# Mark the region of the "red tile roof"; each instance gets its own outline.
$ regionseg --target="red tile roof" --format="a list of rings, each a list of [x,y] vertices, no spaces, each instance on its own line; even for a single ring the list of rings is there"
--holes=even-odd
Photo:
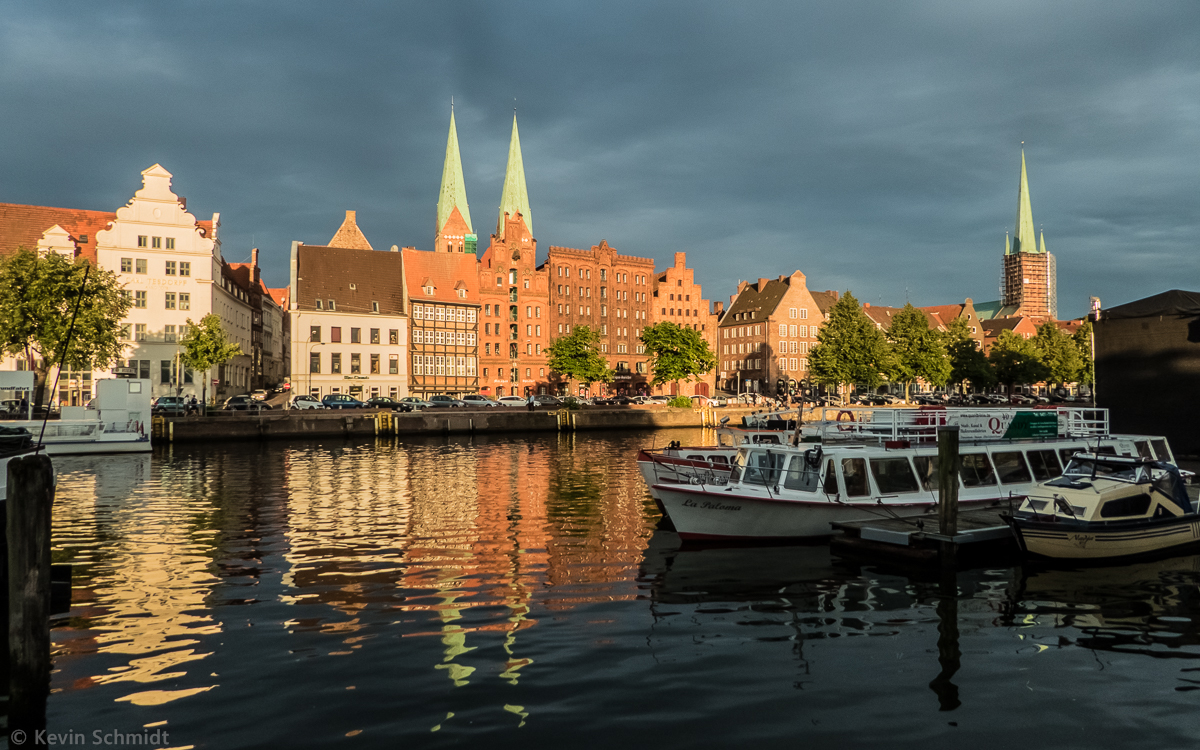
[[[433,301],[450,303],[479,302],[479,272],[475,256],[471,254],[431,252],[407,248],[401,251],[409,297],[413,301]],[[433,296],[426,295],[422,288],[430,283],[434,288]],[[466,289],[465,297],[458,297],[457,289]]]
[[[290,288],[284,288],[266,289],[269,295],[281,309],[286,311],[288,308],[288,302],[290,294]]]
[[[299,310],[313,311],[317,299],[335,301],[336,310],[354,313],[372,313],[372,302],[378,302],[380,315],[404,315],[402,255],[398,252],[385,252],[361,249],[300,245],[297,250],[297,287],[294,292]]]
[[[12,254],[21,246],[32,250],[36,248],[44,232],[57,224],[70,234],[78,249],[78,253],[93,263],[96,259],[96,233],[107,228],[116,218],[115,212],[110,212],[0,203],[0,256]]]

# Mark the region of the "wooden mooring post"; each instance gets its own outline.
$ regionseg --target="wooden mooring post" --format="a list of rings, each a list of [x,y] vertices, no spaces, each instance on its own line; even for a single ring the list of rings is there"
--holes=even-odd
[[[939,533],[944,536],[954,537],[957,533],[959,474],[960,470],[959,439],[959,426],[946,426],[937,428],[938,458],[938,482],[939,494],[938,511]],[[943,566],[953,567],[955,563],[957,542],[945,541],[940,543],[940,555]]]
[[[8,574],[8,616],[9,696],[8,729],[10,738],[19,730],[29,739],[46,726],[46,705],[49,689],[51,660],[50,653],[49,618],[51,605],[51,513],[54,496],[53,470],[50,458],[42,453],[10,459],[7,471],[7,519],[6,530]]]

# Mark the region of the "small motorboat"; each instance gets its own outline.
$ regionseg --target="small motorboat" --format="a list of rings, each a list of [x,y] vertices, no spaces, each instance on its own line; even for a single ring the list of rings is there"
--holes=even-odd
[[[1189,495],[1184,474],[1171,462],[1146,458],[1080,453],[1073,457],[1060,477],[1037,484],[1014,513],[1006,517],[1023,551],[1034,557],[1076,561],[1108,561],[1175,553],[1200,545],[1200,517],[1195,500]]]

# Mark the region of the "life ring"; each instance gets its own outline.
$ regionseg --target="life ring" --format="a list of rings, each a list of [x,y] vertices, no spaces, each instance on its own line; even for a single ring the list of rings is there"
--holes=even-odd
[[[838,413],[836,420],[837,422],[847,421],[854,422],[855,418],[853,413],[847,410],[843,410]],[[847,417],[849,419],[843,420],[843,416]]]

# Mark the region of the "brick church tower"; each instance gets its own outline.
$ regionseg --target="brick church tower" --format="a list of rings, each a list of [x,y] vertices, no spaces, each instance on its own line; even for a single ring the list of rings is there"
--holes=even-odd
[[[1009,315],[1030,317],[1036,321],[1057,320],[1056,282],[1056,264],[1054,256],[1046,252],[1043,232],[1039,246],[1033,223],[1024,151],[1022,151],[1016,227],[1011,241],[1006,237],[1001,294],[1002,309],[1013,311]]]
[[[473,230],[466,195],[454,115],[452,107],[443,173],[437,206],[437,231],[434,244],[434,252],[465,253],[474,255],[476,251],[477,237]]]

